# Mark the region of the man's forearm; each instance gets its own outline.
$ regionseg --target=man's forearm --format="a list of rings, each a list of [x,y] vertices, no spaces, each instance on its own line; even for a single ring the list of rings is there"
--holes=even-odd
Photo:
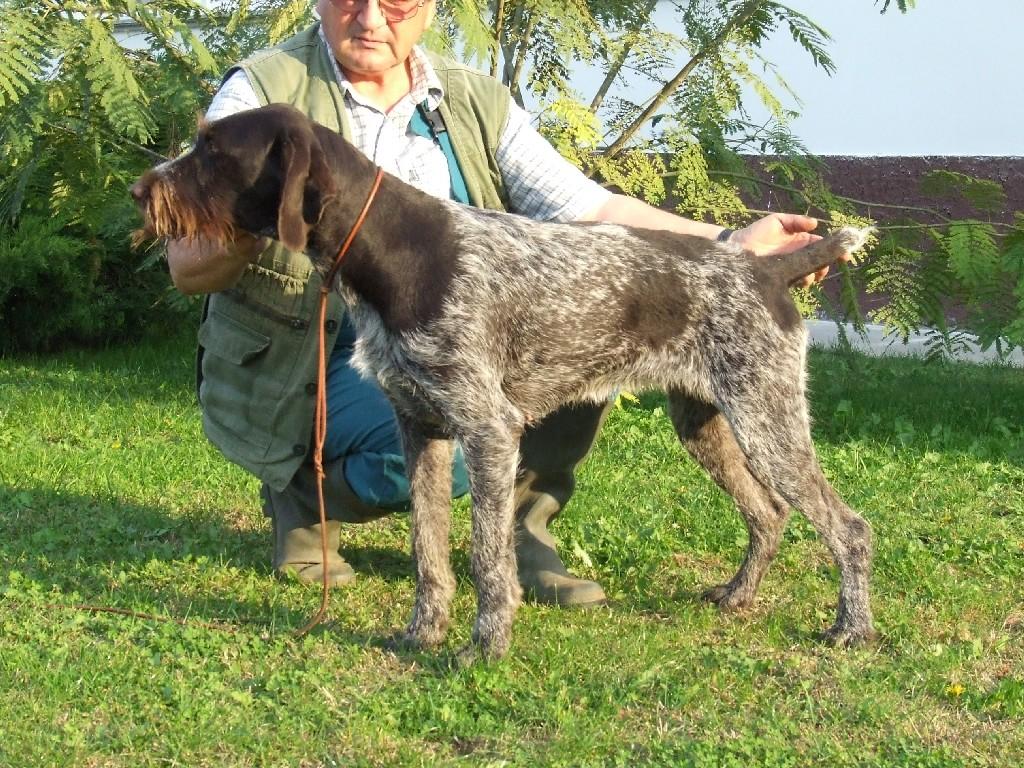
[[[650,229],[665,230],[713,239],[723,230],[722,226],[693,221],[654,207],[640,200],[622,195],[613,195],[600,207],[582,216],[580,221],[600,221]]]
[[[245,235],[225,247],[217,246],[203,239],[169,241],[167,245],[167,257],[172,281],[177,289],[186,295],[212,293],[227,289],[236,283],[246,268],[266,247],[266,239]]]

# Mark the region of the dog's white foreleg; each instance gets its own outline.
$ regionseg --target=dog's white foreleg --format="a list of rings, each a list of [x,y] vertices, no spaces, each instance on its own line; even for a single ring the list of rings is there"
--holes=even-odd
[[[450,605],[456,586],[450,563],[450,516],[453,454],[453,441],[427,437],[418,425],[399,417],[412,501],[411,532],[416,575],[416,595],[413,614],[406,632],[406,639],[415,645],[425,648],[435,646],[442,642],[448,630]]]
[[[513,498],[518,459],[519,434],[514,432],[503,421],[495,420],[476,426],[460,437],[468,468],[473,500],[472,529],[472,571],[477,590],[478,606],[471,644],[459,654],[463,663],[474,660],[478,652],[485,659],[501,658],[509,648],[514,615],[521,598],[521,590],[518,579],[513,538],[514,507]]]

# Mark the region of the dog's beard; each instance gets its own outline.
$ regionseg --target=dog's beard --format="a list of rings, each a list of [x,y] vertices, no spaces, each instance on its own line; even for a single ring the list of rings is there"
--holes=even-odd
[[[182,195],[174,185],[161,178],[155,178],[148,187],[145,202],[141,204],[144,226],[133,233],[132,242],[136,246],[145,241],[162,238],[192,240],[201,239],[217,247],[222,247],[234,241],[238,232],[223,204],[215,196],[202,200],[192,195]]]

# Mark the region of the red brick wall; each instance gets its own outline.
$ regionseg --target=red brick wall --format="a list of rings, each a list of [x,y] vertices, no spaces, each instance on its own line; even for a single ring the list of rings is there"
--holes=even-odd
[[[822,158],[825,179],[832,191],[841,196],[871,203],[883,203],[934,210],[940,217],[920,212],[881,207],[858,206],[858,212],[869,215],[883,226],[889,221],[908,218],[924,223],[940,223],[943,217],[954,219],[976,218],[985,219],[989,216],[972,209],[969,204],[955,196],[944,199],[924,194],[921,189],[921,181],[927,173],[936,170],[946,170],[1001,183],[1006,195],[1005,205],[990,217],[995,221],[1011,222],[1016,212],[1024,212],[1024,157],[863,157],[831,156]],[[766,189],[760,198],[746,201],[753,208],[804,212],[783,192]],[[886,299],[881,295],[861,295],[860,300],[861,309],[866,312],[884,303]],[[953,321],[962,321],[965,315],[962,308],[952,305],[947,307],[947,316]],[[837,299],[838,283],[834,280],[827,280],[824,286],[826,293]],[[752,159],[751,166],[758,167],[758,161]],[[824,212],[811,211],[814,216]]]
[[[1007,195],[1006,205],[993,218],[999,221],[1011,221],[1015,212],[1024,212],[1024,157],[963,157],[947,156],[925,157],[864,157],[831,156],[820,158],[825,167],[824,175],[831,189],[841,196],[874,203],[885,203],[934,209],[948,218],[979,218],[983,216],[958,199],[937,199],[921,192],[921,180],[929,171],[946,170],[1001,183]],[[783,192],[766,192],[759,201],[749,201],[758,209],[769,205],[773,211],[789,205]],[[870,215],[880,221],[919,215],[886,208],[871,208]]]

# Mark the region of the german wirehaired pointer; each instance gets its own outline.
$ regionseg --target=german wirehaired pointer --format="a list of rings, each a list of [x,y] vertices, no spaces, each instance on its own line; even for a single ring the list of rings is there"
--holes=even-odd
[[[604,401],[618,389],[666,391],[674,427],[684,446],[738,505],[750,534],[745,561],[729,583],[710,589],[706,597],[726,609],[748,605],[778,547],[790,505],[805,513],[829,547],[841,572],[837,619],[824,637],[840,646],[862,642],[874,636],[868,595],[871,537],[869,525],[843,502],[822,475],[811,440],[805,390],[805,330],[788,290],[791,283],[861,247],[867,233],[847,227],[791,255],[757,258],[735,246],[694,237],[604,224],[552,224],[436,200],[387,175],[364,224],[340,268],[340,289],[359,334],[353,363],[380,383],[398,414],[412,490],[412,545],[417,577],[415,604],[406,639],[421,647],[435,646],[445,638],[455,583],[449,562],[450,476],[454,438],[463,447],[472,487],[472,567],[479,607],[467,654],[495,658],[506,653],[520,596],[513,542],[513,494],[520,436],[526,426],[573,401]],[[150,236],[230,241],[237,230],[276,237],[290,249],[306,251],[319,271],[326,274],[365,202],[377,169],[338,135],[285,106],[272,105],[201,126],[193,150],[148,172],[133,188]]]

